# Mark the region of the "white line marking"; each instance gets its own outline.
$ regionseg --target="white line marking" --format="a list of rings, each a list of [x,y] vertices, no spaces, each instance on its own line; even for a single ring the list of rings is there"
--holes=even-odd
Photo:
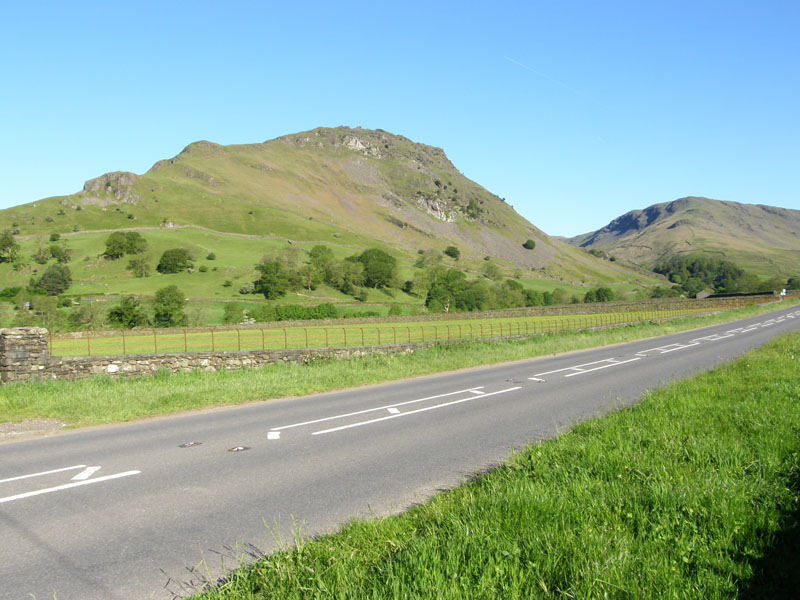
[[[99,466],[91,466],[93,467],[88,467],[81,472],[76,475],[72,478],[72,481],[80,481],[85,480],[92,476],[96,472],[102,468]]]
[[[668,350],[662,350],[661,353],[662,354],[684,349],[698,345],[699,345],[699,342],[693,342],[695,343],[690,343],[686,345],[682,345]]]
[[[71,470],[85,468],[87,465],[77,465],[73,466],[36,473],[20,476],[0,480],[0,484],[3,483],[25,479],[40,476]]]
[[[400,413],[399,409],[392,407],[387,409],[389,413],[394,414],[398,414]]]
[[[319,435],[336,432],[347,429],[375,423],[392,419],[411,415],[427,411],[445,407],[474,400],[474,396],[461,399],[441,404],[422,408],[407,412],[374,419],[368,421],[360,422],[320,431],[312,432],[312,435]],[[521,389],[521,386],[484,394],[481,398],[487,397],[504,393]]]
[[[80,481],[44,489],[20,494],[3,498],[0,498],[0,503],[8,502],[67,489],[84,485],[92,484],[119,478],[141,473],[141,471],[135,470],[102,477]]]
[[[565,375],[565,377],[570,377],[583,374],[588,373],[595,371],[628,363],[635,361],[641,360],[641,358],[635,358],[627,360],[608,364],[598,367],[591,369],[583,370],[578,372]]]
[[[392,407],[397,407],[415,403],[454,395],[469,392],[479,389],[484,386],[457,391],[399,403],[343,414],[323,418],[294,424],[275,428],[272,428],[272,431],[278,431],[322,422],[332,420],[358,415],[376,411],[386,410]]]
[[[542,377],[540,376],[571,370],[577,370],[583,367],[597,364],[610,362],[616,359],[610,358],[606,359],[583,364],[551,371],[547,372],[539,373],[535,374],[534,377]]]
[[[476,389],[472,390],[470,390],[470,393],[477,395],[484,395],[484,392],[480,390]],[[391,412],[391,409],[390,410]]]
[[[278,431],[271,431],[269,432],[268,433],[268,440],[276,440],[280,439],[280,432]]]
[[[534,377],[529,377],[528,379],[535,382],[539,383],[543,383],[547,381],[545,380],[540,378]]]

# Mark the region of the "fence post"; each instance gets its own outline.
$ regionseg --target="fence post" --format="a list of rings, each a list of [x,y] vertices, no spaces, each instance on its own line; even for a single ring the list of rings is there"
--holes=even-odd
[[[187,338],[187,334],[186,329],[183,329],[184,341],[184,352],[187,353],[188,351]]]
[[[381,329],[378,327],[376,327],[378,340],[378,344],[380,347],[381,343]]]
[[[157,333],[155,329],[153,329],[154,343],[154,354],[156,354],[158,353],[157,346]]]
[[[287,331],[285,327],[283,330],[284,335],[285,349],[288,349],[288,342]]]
[[[91,356],[90,340],[90,332],[88,329],[86,333],[87,343],[87,355],[90,356]]]
[[[236,332],[237,330],[237,343],[238,351],[241,351],[241,346],[240,331],[237,327]]]
[[[213,326],[210,330],[211,334],[212,350],[212,352],[215,352],[215,343],[214,330]]]
[[[304,328],[305,340],[305,347],[307,348],[309,347],[308,334],[308,329],[306,328]]]
[[[343,327],[344,345],[344,347],[347,347],[347,337],[346,328]]]
[[[263,327],[261,328],[260,328],[262,340],[262,351],[266,350],[265,349],[265,338],[264,331]]]
[[[125,335],[125,331],[123,328],[122,333],[122,337],[123,353],[123,357],[126,353],[126,348]]]
[[[392,326],[393,331],[393,335],[394,345],[397,345],[397,336],[396,327]]]

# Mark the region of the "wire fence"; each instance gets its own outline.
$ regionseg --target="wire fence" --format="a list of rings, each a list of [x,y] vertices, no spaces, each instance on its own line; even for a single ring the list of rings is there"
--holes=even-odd
[[[244,351],[315,348],[337,348],[480,340],[574,331],[677,317],[705,312],[709,308],[685,308],[669,310],[646,310],[630,312],[521,317],[508,319],[481,319],[443,322],[385,323],[325,326],[277,327],[272,324],[263,328],[154,329],[112,332],[85,332],[49,336],[49,348],[51,356],[112,356],[138,354],[155,354]]]

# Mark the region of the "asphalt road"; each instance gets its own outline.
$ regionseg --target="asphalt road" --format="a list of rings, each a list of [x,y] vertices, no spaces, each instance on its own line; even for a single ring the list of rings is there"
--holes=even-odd
[[[738,322],[632,343],[308,397],[272,401],[122,425],[71,431],[47,438],[0,444],[0,599],[100,599],[169,598],[186,593],[205,575],[214,578],[237,564],[236,555],[255,547],[266,552],[292,540],[293,528],[307,535],[333,530],[347,520],[398,511],[505,459],[512,447],[550,436],[572,423],[636,401],[644,391],[716,366],[800,325],[800,306]]]

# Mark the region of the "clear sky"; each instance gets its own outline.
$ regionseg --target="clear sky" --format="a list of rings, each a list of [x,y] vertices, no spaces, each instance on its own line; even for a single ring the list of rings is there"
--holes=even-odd
[[[144,173],[159,159],[172,157],[190,142],[203,139],[225,144],[258,142],[320,126],[348,125],[382,129],[443,148],[458,169],[510,203],[521,214],[550,235],[574,235],[599,228],[626,211],[690,195],[800,209],[800,1],[660,1],[396,2],[220,2],[194,1],[150,2],[0,0],[0,208],[79,191],[86,180],[116,169]]]

